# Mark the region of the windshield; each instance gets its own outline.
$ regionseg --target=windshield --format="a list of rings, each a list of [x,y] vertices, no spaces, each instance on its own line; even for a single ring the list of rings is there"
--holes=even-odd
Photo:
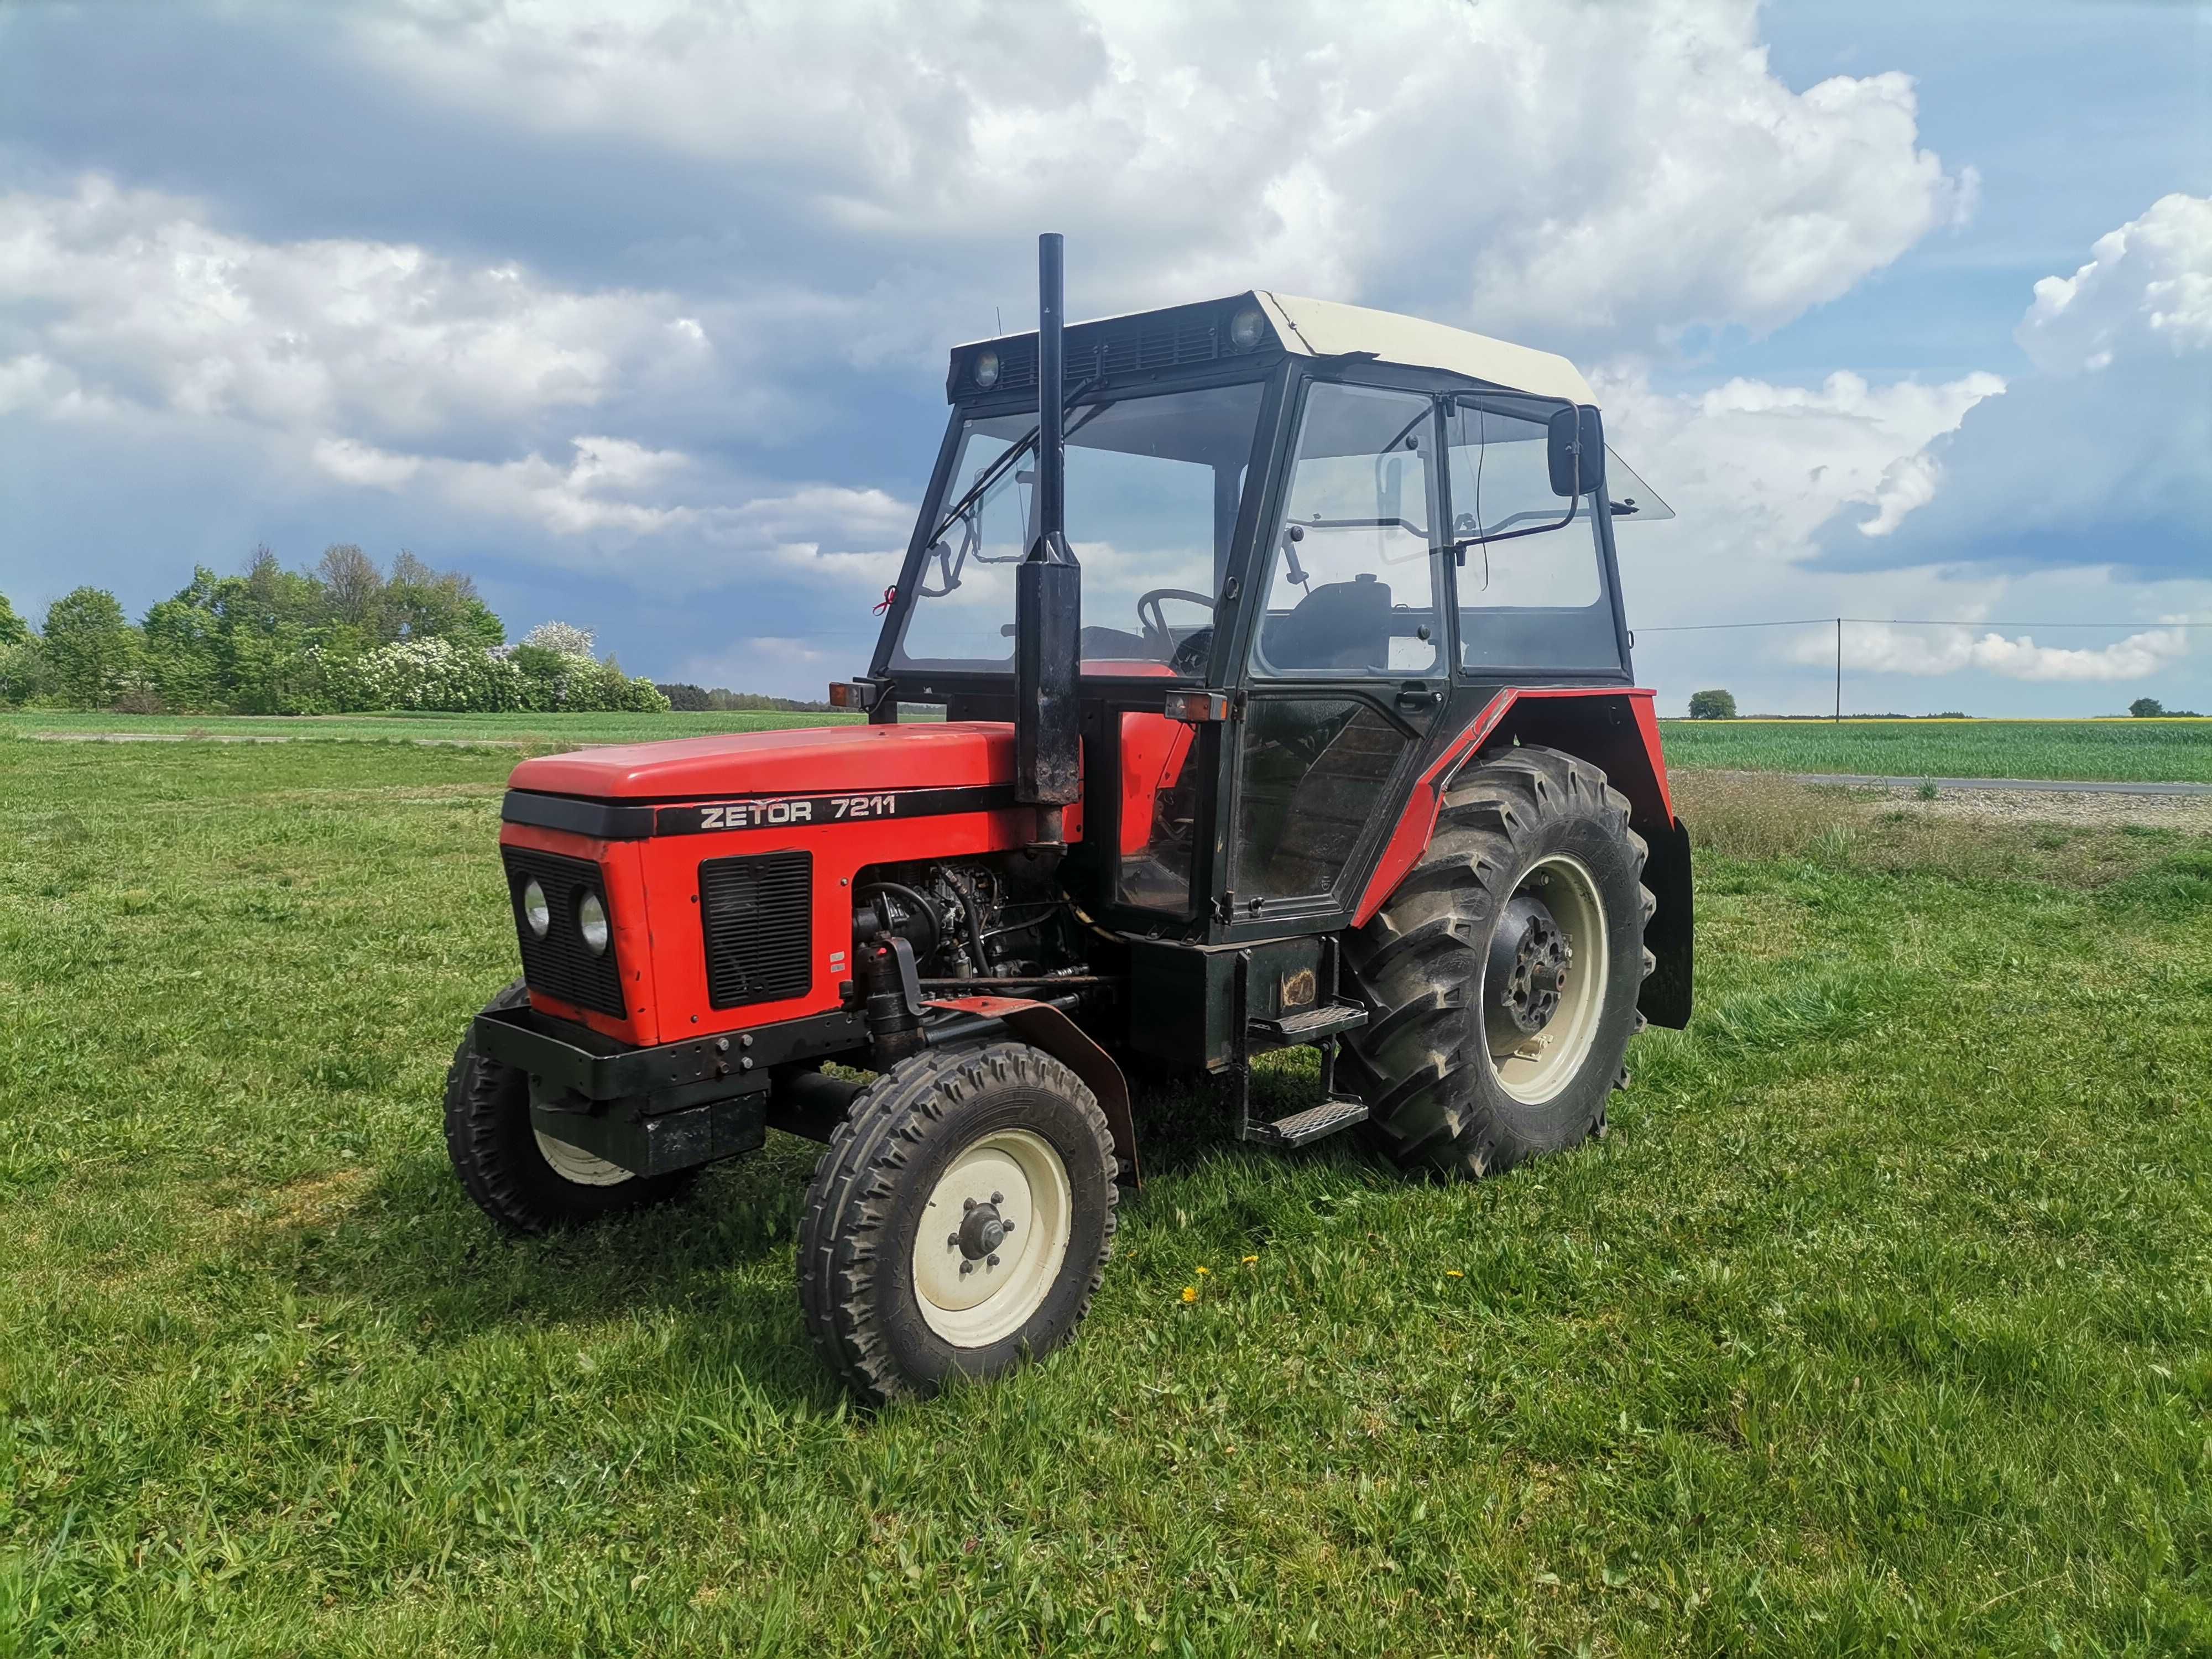
[[[1088,673],[1195,674],[1201,671],[1249,463],[1262,392],[1258,382],[1079,403],[1066,416],[1066,535],[1083,567],[1081,659]],[[1034,410],[965,420],[943,495],[928,507],[939,526],[923,562],[893,663],[901,666],[947,669],[1010,670],[1013,657],[1014,571],[1030,543],[1036,459]]]

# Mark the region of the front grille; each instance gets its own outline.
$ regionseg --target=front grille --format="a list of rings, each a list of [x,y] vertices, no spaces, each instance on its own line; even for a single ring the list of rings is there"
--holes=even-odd
[[[615,943],[611,938],[605,955],[594,955],[584,943],[575,912],[585,892],[596,891],[609,908],[611,930],[614,921],[599,866],[592,862],[522,848],[501,847],[526,980],[530,988],[580,1007],[621,1018],[626,1015]],[[546,894],[551,922],[545,938],[536,937],[523,914],[522,892],[532,877],[538,880]]]
[[[801,850],[703,861],[699,867],[700,895],[710,1006],[719,1009],[787,999],[806,994],[811,984],[811,854]]]

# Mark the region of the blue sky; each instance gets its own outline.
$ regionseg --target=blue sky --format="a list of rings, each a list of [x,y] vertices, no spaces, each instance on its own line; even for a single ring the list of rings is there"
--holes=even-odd
[[[515,633],[550,617],[590,623],[633,671],[799,694],[857,665],[941,427],[945,345],[1029,319],[1034,232],[1066,231],[1078,316],[1268,285],[1406,310],[1570,352],[1599,385],[1619,446],[1682,514],[1622,538],[1642,676],[1672,703],[1712,683],[1763,708],[1824,708],[1832,635],[1660,634],[1666,623],[1814,615],[1956,619],[1953,627],[1851,630],[1845,701],[1874,708],[2094,714],[2145,695],[2211,706],[2212,620],[2212,21],[2190,5],[1609,5],[1415,0],[1396,7],[823,6],[754,12],[653,0],[599,14],[556,0],[349,0],[322,9],[35,4],[0,15],[0,586],[27,613],[83,580],[112,586],[134,611],[264,541],[299,563],[341,539],[468,568]],[[2140,624],[2097,631],[2017,626],[2087,618]]]

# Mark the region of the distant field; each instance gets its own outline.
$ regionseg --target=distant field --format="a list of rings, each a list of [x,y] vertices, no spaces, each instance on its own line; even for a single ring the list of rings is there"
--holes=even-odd
[[[852,722],[860,717],[844,714],[763,712],[680,713],[659,715],[622,714],[469,714],[398,712],[323,717],[268,716],[141,716],[32,710],[0,712],[0,733],[136,733],[182,738],[186,736],[433,740],[501,743],[534,747],[562,744],[616,743]]]
[[[1667,757],[1673,767],[1892,775],[2212,782],[2212,720],[2112,720],[2108,721],[1820,722],[1662,722]]]

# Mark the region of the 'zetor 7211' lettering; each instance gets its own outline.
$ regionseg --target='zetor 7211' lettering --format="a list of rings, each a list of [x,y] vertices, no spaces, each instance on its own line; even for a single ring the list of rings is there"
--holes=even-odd
[[[1650,692],[1636,686],[1617,571],[1616,526],[1668,510],[1607,447],[1594,394],[1565,359],[1421,320],[1263,291],[1063,328],[1058,238],[1041,246],[1040,328],[955,348],[947,366],[949,419],[867,672],[831,687],[831,724],[532,757],[513,772],[500,835],[521,973],[474,1021],[449,1073],[448,1149],[465,1188],[501,1224],[536,1231],[677,1199],[702,1164],[758,1149],[771,1126],[824,1143],[799,1228],[799,1299],[820,1355],[859,1395],[880,1402],[1000,1372],[1067,1339],[1101,1280],[1146,1111],[1126,1079],[1178,1073],[1219,1103],[1221,1135],[1286,1148],[1349,1130],[1405,1169],[1492,1178],[1600,1129],[1642,1024],[1683,1024],[1691,1007],[1689,839],[1674,811]],[[1255,1056],[1294,1046],[1316,1050],[1306,1099],[1261,1106],[1246,1085]]]

